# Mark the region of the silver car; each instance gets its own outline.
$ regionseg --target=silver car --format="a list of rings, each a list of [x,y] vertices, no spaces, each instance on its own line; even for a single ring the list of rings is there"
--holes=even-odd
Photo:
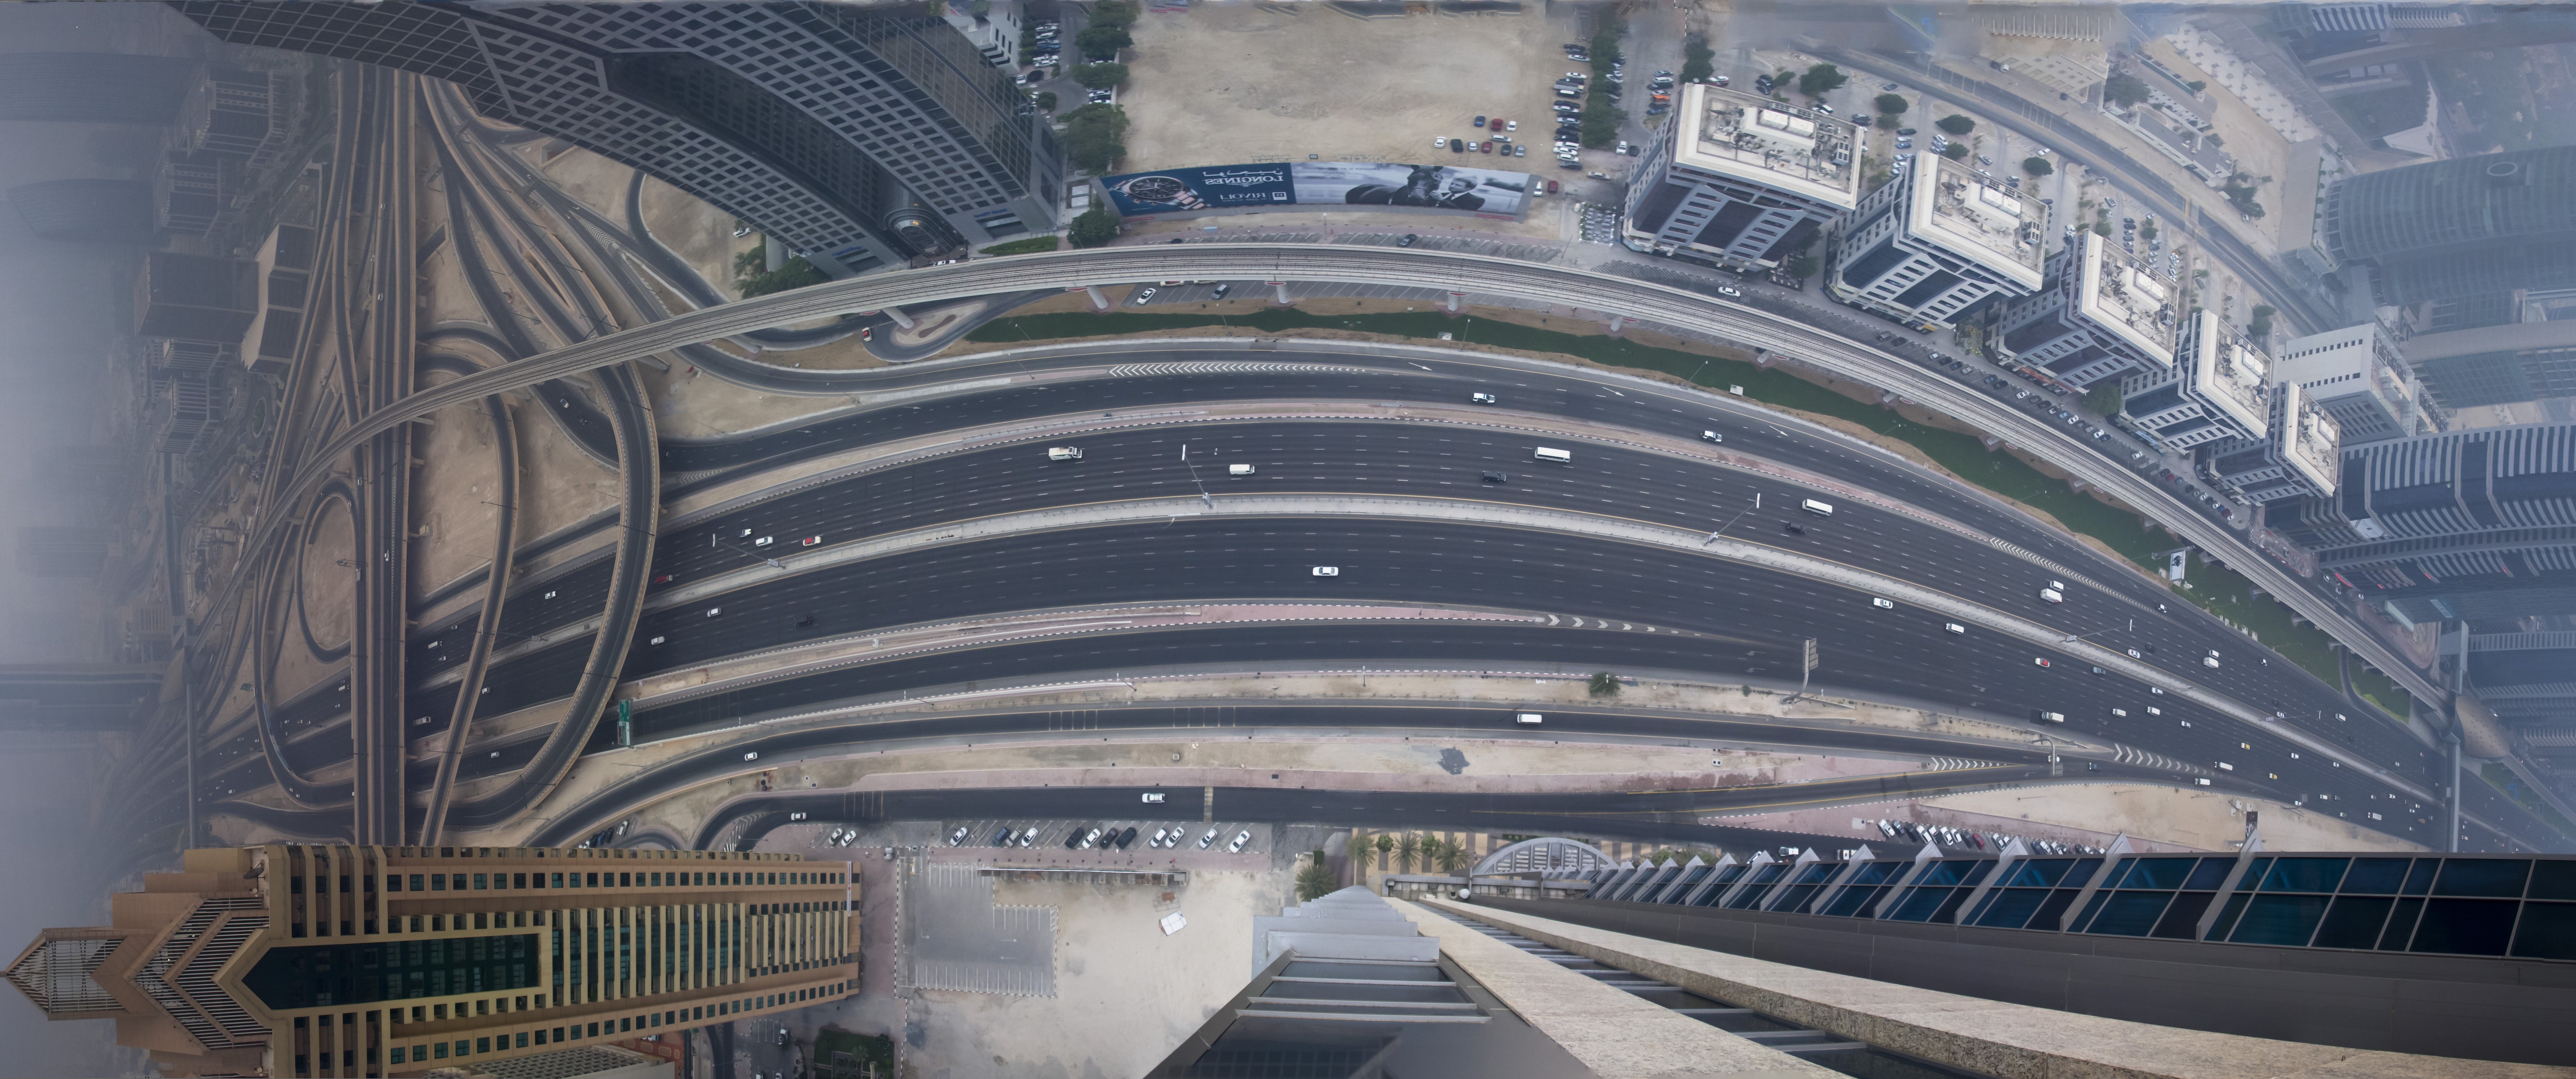
[[[1238,853],[1248,844],[1252,837],[1248,830],[1238,831],[1238,833],[1227,846],[1228,853]]]

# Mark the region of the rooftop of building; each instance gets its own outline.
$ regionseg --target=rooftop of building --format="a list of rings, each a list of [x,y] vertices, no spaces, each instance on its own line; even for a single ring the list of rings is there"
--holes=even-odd
[[[2036,195],[2010,189],[2003,181],[1961,162],[1926,151],[1915,154],[1914,201],[1910,217],[1910,231],[2033,291],[2040,287],[2045,253],[2043,233],[2047,216]]]
[[[1846,120],[1743,92],[1702,84],[1684,86],[1677,117],[1682,126],[1674,137],[1674,162],[1765,185],[1844,209],[1855,207],[1861,191],[1857,161],[1862,147],[1863,128]]]
[[[2236,329],[2205,309],[2194,319],[2187,346],[2189,382],[2196,397],[2229,413],[2242,429],[2253,437],[2263,437],[2268,430],[2272,361]]]
[[[2175,361],[2175,342],[2182,323],[2176,304],[2180,293],[2179,284],[2155,270],[2153,261],[2115,247],[2105,238],[2089,230],[2082,233],[2083,245],[2073,270],[2078,276],[2077,309],[2085,318],[2111,332],[2161,367],[2170,368]]]
[[[2331,496],[2340,473],[2340,425],[2320,404],[2305,395],[2296,383],[2285,383],[2276,391],[2286,395],[2285,410],[2289,413],[2284,430],[2277,433],[2280,443],[2280,455],[2320,496]]]

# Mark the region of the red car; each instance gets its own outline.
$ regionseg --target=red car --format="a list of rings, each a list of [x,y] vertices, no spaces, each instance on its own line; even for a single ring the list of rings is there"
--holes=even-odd
[[[1491,141],[1486,141],[1479,144],[1480,152],[1490,154],[1494,153],[1494,143]]]
[[[1550,179],[1547,183],[1547,190],[1549,194],[1557,194],[1560,190],[1560,185],[1558,181]]]

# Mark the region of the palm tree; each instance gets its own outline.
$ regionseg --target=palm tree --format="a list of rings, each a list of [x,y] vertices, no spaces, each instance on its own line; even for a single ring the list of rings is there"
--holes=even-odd
[[[1386,856],[1394,850],[1396,844],[1392,836],[1386,833],[1379,833],[1375,839],[1374,846],[1379,855],[1379,868],[1382,872],[1386,866]]]
[[[1468,860],[1468,852],[1462,842],[1442,842],[1437,851],[1438,864],[1444,873],[1454,875],[1458,873]]]
[[[1398,859],[1399,871],[1406,874],[1412,873],[1415,861],[1422,849],[1419,837],[1409,832],[1404,834],[1395,847],[1395,852]]]

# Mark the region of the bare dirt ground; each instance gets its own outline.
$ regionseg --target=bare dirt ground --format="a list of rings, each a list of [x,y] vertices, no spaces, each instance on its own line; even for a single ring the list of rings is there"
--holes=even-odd
[[[1570,19],[1540,14],[1416,14],[1401,18],[1358,19],[1317,4],[1197,6],[1182,14],[1148,14],[1134,26],[1130,81],[1119,95],[1131,121],[1125,169],[1307,159],[1413,162],[1449,159],[1461,165],[1553,173],[1554,159],[1539,157],[1550,129],[1553,80],[1571,67],[1558,46],[1571,39]],[[1464,157],[1431,147],[1431,138],[1479,135],[1470,122],[1477,114],[1511,117],[1542,147],[1505,165],[1495,156]]]

